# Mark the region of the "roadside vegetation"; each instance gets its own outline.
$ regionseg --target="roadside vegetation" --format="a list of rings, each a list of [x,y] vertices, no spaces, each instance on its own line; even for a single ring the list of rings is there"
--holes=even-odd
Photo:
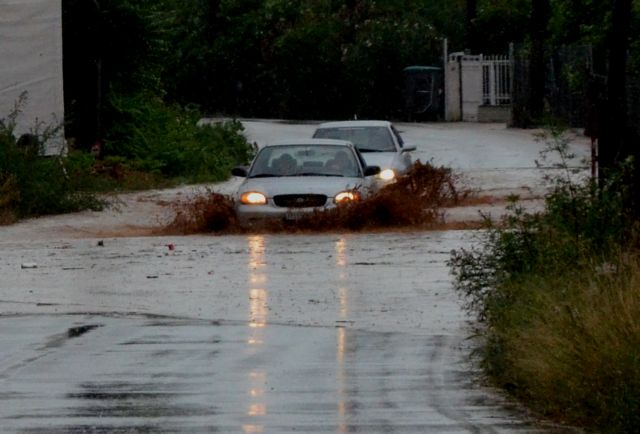
[[[17,110],[0,122],[0,225],[12,223],[23,217],[70,212],[85,209],[99,210],[106,204],[92,192],[87,190],[82,178],[76,175],[86,171],[83,159],[54,157],[45,158],[41,156],[40,144],[36,135],[25,136],[18,142],[13,134]],[[45,140],[55,133],[55,129],[48,129],[39,136]]]
[[[15,120],[20,113],[19,108],[0,121],[0,225],[10,224],[24,218],[86,210],[100,210],[112,203],[112,194],[117,192],[177,185],[187,183],[216,182],[225,180],[232,166],[248,161],[254,149],[241,134],[241,123],[231,121],[213,125],[196,125],[199,117],[196,113],[173,107],[149,104],[146,110],[139,110],[129,119],[123,119],[119,130],[113,132],[122,134],[129,146],[121,148],[113,146],[107,155],[102,156],[83,150],[71,149],[68,154],[44,156],[42,150],[47,141],[56,135],[57,127],[34,128],[33,133],[16,138],[14,134]]]
[[[558,167],[563,175],[552,178],[552,190],[546,197],[546,211],[536,214],[525,213],[514,201],[510,214],[498,222],[487,221],[476,248],[454,252],[450,262],[458,290],[466,297],[468,309],[479,319],[478,333],[485,341],[478,354],[489,379],[546,416],[601,432],[637,432],[640,425],[640,256],[638,252],[638,228],[625,205],[631,192],[624,181],[631,173],[630,162],[614,175],[609,176],[607,184],[598,186],[595,181],[578,182],[570,168],[571,154],[560,132],[554,131],[549,150],[560,153],[562,162]]]

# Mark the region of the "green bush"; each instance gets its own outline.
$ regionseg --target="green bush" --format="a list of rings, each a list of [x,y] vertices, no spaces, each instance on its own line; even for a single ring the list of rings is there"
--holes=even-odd
[[[98,192],[168,186],[180,182],[213,182],[228,179],[232,166],[250,161],[254,150],[241,133],[243,127],[240,122],[232,121],[210,125],[197,125],[201,115],[194,109],[184,109],[178,106],[168,106],[158,99],[139,96],[132,97],[113,97],[115,114],[107,131],[106,154],[101,160],[87,152],[72,149],[67,156],[42,156],[40,146],[57,132],[54,126],[29,136],[30,140],[17,141],[14,135],[15,118],[19,113],[19,102],[15,111],[0,122],[0,224],[10,223],[24,217],[71,212],[86,209],[100,209],[108,203],[97,196]]]
[[[623,167],[619,176],[611,176],[608,184],[597,186],[592,180],[577,184],[572,175],[567,142],[555,133],[549,150],[560,152],[561,159],[549,193],[546,197],[546,209],[543,213],[529,214],[513,203],[510,214],[497,223],[489,221],[475,248],[453,252],[450,262],[457,289],[465,295],[469,309],[479,319],[479,332],[486,339],[479,353],[482,365],[492,381],[527,402],[538,411],[568,422],[612,432],[636,432],[640,422],[640,290],[640,260],[632,251],[636,237],[633,221],[626,208],[629,192],[625,185],[630,167]]]
[[[228,178],[231,169],[234,165],[247,162],[251,157],[254,149],[240,133],[243,128],[240,122],[232,121],[214,125],[197,125],[201,115],[196,109],[184,109],[175,105],[166,105],[159,99],[146,95],[112,96],[112,103],[114,112],[105,143],[105,152],[107,156],[124,158],[128,163],[130,168],[159,175],[166,178],[180,178],[188,182],[221,181]]]
[[[17,142],[13,134],[13,124],[9,122],[0,122],[0,197],[0,223],[10,223],[16,219],[38,215],[63,213],[87,209],[101,209],[106,203],[98,198],[86,185],[82,185],[77,177],[69,175],[77,171],[73,161],[59,156],[41,157],[39,146],[25,146]]]

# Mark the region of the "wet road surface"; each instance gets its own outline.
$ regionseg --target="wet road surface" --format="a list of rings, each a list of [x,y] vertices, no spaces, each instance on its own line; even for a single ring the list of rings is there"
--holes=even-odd
[[[363,234],[212,236],[127,238],[89,239],[0,242],[3,253],[0,260],[0,427],[3,432],[66,432],[377,433],[440,433],[549,432],[551,428],[535,422],[491,390],[478,384],[469,356],[473,348],[465,313],[452,287],[446,263],[450,250],[470,244],[470,232],[452,232]]]
[[[171,217],[160,204],[183,193],[179,191],[127,195],[124,212],[110,210],[36,219],[0,229],[0,432],[18,433],[153,432],[290,433],[471,433],[568,432],[531,418],[493,390],[483,386],[469,358],[474,348],[468,317],[452,287],[446,262],[451,250],[470,245],[473,233],[461,231],[359,234],[139,237]],[[530,131],[512,130],[499,125],[443,124],[400,124],[405,140],[418,146],[414,158],[449,166],[463,174],[482,194],[501,195],[524,192],[534,197],[542,192],[542,174],[534,162],[545,145],[533,139]],[[315,125],[245,120],[246,135],[260,144],[295,137],[310,137]],[[578,155],[588,155],[588,146],[579,142]],[[233,180],[215,188],[231,192]],[[479,213],[471,206],[462,216]]]

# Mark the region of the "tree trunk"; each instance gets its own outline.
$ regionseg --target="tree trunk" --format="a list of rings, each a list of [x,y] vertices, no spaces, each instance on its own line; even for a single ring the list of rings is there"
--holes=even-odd
[[[634,150],[627,145],[627,115],[626,92],[626,69],[630,18],[631,12],[631,0],[615,0],[610,31],[607,39],[608,53],[607,96],[604,111],[601,117],[603,119],[599,141],[599,162],[601,176],[606,176],[608,170],[614,168],[627,157],[634,154]]]
[[[635,160],[633,174],[621,180],[622,185],[614,187],[631,193],[625,197],[627,210],[631,213],[636,220],[640,218],[640,169],[638,163],[640,155],[639,149],[634,149],[628,121],[626,86],[627,66],[627,53],[629,45],[630,21],[632,10],[632,0],[614,0],[613,10],[609,34],[607,39],[608,57],[607,91],[606,100],[601,117],[603,121],[601,126],[598,146],[599,178],[601,186],[610,178],[610,174],[616,170],[628,157],[633,156]]]
[[[530,35],[531,39],[530,69],[529,84],[529,112],[531,120],[535,123],[540,121],[544,112],[545,84],[546,65],[545,58],[545,47],[548,37],[548,25],[551,13],[549,0],[532,0],[531,23]]]

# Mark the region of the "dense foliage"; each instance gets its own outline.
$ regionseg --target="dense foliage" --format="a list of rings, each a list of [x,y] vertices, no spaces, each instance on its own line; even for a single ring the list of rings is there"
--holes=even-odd
[[[137,170],[155,174],[171,179],[180,179],[190,182],[222,181],[229,177],[232,166],[249,162],[254,149],[241,134],[243,127],[239,122],[235,121],[199,125],[200,113],[196,110],[183,109],[176,105],[169,105],[153,98],[140,95],[125,96],[112,95],[113,113],[112,126],[105,142],[105,151],[107,155],[116,155],[128,161],[129,166]]]
[[[497,224],[490,222],[478,245],[470,250],[454,251],[451,262],[457,288],[466,296],[469,308],[481,322],[479,332],[486,340],[480,353],[483,364],[491,379],[541,412],[561,420],[594,428],[602,432],[637,432],[640,412],[640,293],[637,284],[640,273],[640,259],[635,250],[637,235],[632,216],[625,207],[630,191],[618,187],[622,184],[613,178],[609,184],[598,187],[592,181],[580,182],[573,178],[566,140],[556,134],[551,147],[563,156],[559,168],[564,175],[553,177],[553,188],[546,198],[546,209],[543,213],[527,214],[514,203],[511,214]],[[618,175],[624,179],[628,174],[624,168]]]
[[[66,130],[77,149],[88,150],[96,146],[107,167],[117,166],[120,173],[124,171],[145,172],[158,179],[181,180],[189,182],[220,181],[228,178],[231,166],[247,162],[254,151],[243,136],[241,124],[232,121],[199,126],[202,114],[196,104],[171,102],[166,96],[178,80],[190,80],[175,69],[179,62],[192,60],[185,57],[193,38],[197,38],[199,11],[195,13],[182,2],[166,0],[155,1],[102,0],[98,2],[68,0],[63,3],[65,34],[65,51],[71,54],[65,57],[65,75],[77,80],[66,80],[67,118]],[[194,65],[205,69],[202,64]]]
[[[612,27],[612,4],[590,0],[486,0],[460,1],[412,0],[400,3],[385,0],[353,0],[342,2],[331,0],[195,0],[187,2],[176,0],[65,0],[65,65],[68,130],[82,148],[104,138],[113,142],[112,129],[122,116],[118,111],[122,97],[138,102],[148,98],[184,107],[193,106],[210,115],[314,119],[371,118],[397,118],[403,116],[403,68],[413,65],[443,66],[443,40],[447,38],[449,52],[471,49],[474,53],[505,54],[513,42],[526,55],[532,57],[530,80],[532,96],[526,96],[523,124],[536,123],[544,107],[544,73],[561,74],[572,87],[565,92],[578,93],[590,84],[582,72],[564,68],[544,72],[551,53],[560,46],[590,44],[590,67],[597,76],[607,75],[608,51],[616,33]],[[640,40],[639,9],[636,1],[630,17],[630,41]],[[629,63],[631,72],[640,64],[640,45],[634,41],[629,47]]]
[[[0,225],[11,223],[17,219],[32,216],[70,212],[85,209],[101,209],[105,204],[82,182],[86,180],[85,175],[91,170],[85,159],[72,157],[64,158],[57,156],[41,157],[41,143],[37,136],[25,136],[18,142],[13,134],[17,112],[7,116],[4,120],[0,121]],[[43,131],[38,136],[45,140],[55,133],[54,128]]]
[[[331,0],[194,0],[187,2],[175,0],[98,0],[94,2],[64,0],[69,38],[65,38],[66,50],[73,57],[84,57],[85,61],[75,62],[79,68],[69,67],[65,73],[73,76],[73,83],[87,82],[81,88],[86,91],[96,84],[85,73],[99,62],[105,103],[112,92],[129,94],[149,91],[165,100],[185,105],[196,104],[205,112],[231,115],[299,118],[396,117],[402,114],[403,67],[414,65],[443,66],[443,39],[448,39],[449,51],[472,50],[476,53],[505,54],[511,43],[528,44],[542,37],[548,46],[557,47],[569,44],[592,44],[597,65],[604,65],[611,24],[611,4],[589,0],[545,0],[549,5],[549,16],[539,23],[542,32],[533,33],[533,2],[529,0],[492,0],[462,1],[412,0],[400,3],[387,0],[353,0],[342,2]],[[631,41],[638,41],[638,7],[636,3],[632,19]],[[630,46],[632,62],[637,62],[639,45],[635,43]],[[105,124],[100,127],[108,133],[110,125],[108,103]]]
[[[100,127],[106,135],[110,129],[110,95],[150,92],[166,101],[187,105],[195,104],[206,112],[230,115],[305,118],[338,118],[354,116],[391,117],[398,115],[401,109],[402,69],[411,65],[442,65],[442,38],[447,35],[459,47],[462,42],[463,1],[441,2],[418,0],[399,3],[387,1],[321,1],[195,0],[188,2],[173,0],[100,0],[92,3],[79,0],[65,0],[66,52],[71,53],[66,70],[75,78],[66,93],[80,95],[91,91],[99,77],[90,78],[96,63],[100,65],[99,78],[101,85],[104,123]],[[78,98],[70,98],[68,106],[78,105]]]

